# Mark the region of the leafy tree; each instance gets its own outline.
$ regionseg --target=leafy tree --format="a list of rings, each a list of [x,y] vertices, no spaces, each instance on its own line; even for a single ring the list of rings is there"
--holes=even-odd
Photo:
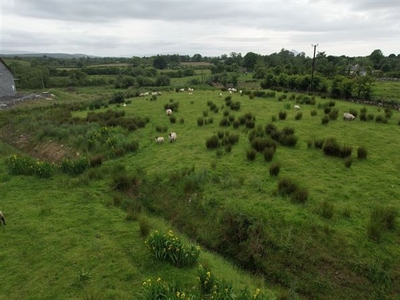
[[[258,60],[259,58],[261,56],[253,52],[249,52],[244,56],[243,61],[243,67],[244,67],[250,70],[254,70],[255,67]]]
[[[153,63],[153,67],[157,69],[166,69],[167,67],[167,61],[165,57],[163,56],[157,55],[154,59]]]
[[[373,66],[376,70],[380,69],[382,61],[384,58],[384,56],[381,50],[380,49],[376,49],[378,50],[374,50],[370,55],[369,58],[373,64]]]
[[[156,78],[156,86],[169,86],[170,84],[170,77],[169,77],[166,75],[161,75]]]

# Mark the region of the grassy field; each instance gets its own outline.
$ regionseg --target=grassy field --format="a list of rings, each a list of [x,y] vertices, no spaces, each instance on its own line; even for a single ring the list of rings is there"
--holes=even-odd
[[[195,91],[192,96],[186,93],[164,92],[155,102],[145,98],[132,98],[127,106],[112,106],[95,111],[124,110],[125,116],[148,117],[150,121],[144,128],[128,133],[128,137],[139,142],[139,152],[106,161],[99,170],[99,178],[93,179],[86,173],[75,179],[65,175],[57,175],[50,180],[8,175],[4,160],[1,165],[0,189],[1,209],[8,214],[8,225],[0,228],[4,246],[0,251],[0,269],[4,269],[0,299],[76,299],[86,294],[107,299],[135,299],[135,293],[146,278],[170,278],[181,281],[187,289],[195,285],[196,270],[182,271],[151,259],[140,234],[140,221],[126,222],[124,211],[114,206],[110,184],[112,169],[119,164],[124,165],[129,174],[138,169],[145,170],[147,180],[154,191],[144,189],[145,197],[153,201],[157,215],[165,219],[167,223],[144,213],[153,228],[166,230],[176,224],[183,233],[214,250],[225,250],[217,247],[221,217],[226,210],[240,212],[250,220],[262,220],[268,243],[264,244],[263,257],[257,258],[263,272],[255,279],[244,274],[222,260],[207,253],[202,254],[219,276],[231,280],[240,287],[248,286],[252,289],[265,284],[281,298],[340,299],[395,299],[400,292],[400,273],[399,254],[400,230],[397,224],[400,192],[398,178],[400,162],[396,160],[400,139],[399,112],[394,111],[386,123],[377,123],[374,118],[385,115],[384,110],[373,106],[365,107],[374,120],[349,122],[342,119],[343,113],[352,109],[358,112],[365,106],[350,102],[334,101],[340,117],[323,125],[324,108],[332,100],[316,97],[315,105],[300,104],[300,111],[293,110],[294,100],[271,98],[253,98],[233,94],[232,101],[241,103],[239,112],[229,109],[225,104],[226,91],[222,98],[216,91]],[[281,131],[286,127],[293,128],[298,141],[295,147],[278,146],[271,162],[266,162],[262,154],[257,153],[255,160],[250,161],[245,154],[250,149],[249,134],[253,130],[242,125],[237,128],[219,126],[225,112],[235,120],[248,113],[255,116],[255,127],[262,131],[271,122]],[[173,174],[192,167],[202,187],[197,193],[176,194],[167,188]],[[314,146],[314,140],[332,138],[353,148],[351,167],[345,167],[345,159],[328,156]],[[309,192],[304,204],[293,203],[289,197],[278,195],[278,181],[288,177]],[[393,228],[378,228],[379,241],[374,240],[370,225],[374,218],[370,215],[383,207],[395,215]],[[221,133],[238,134],[239,140],[228,153],[222,146],[217,150],[207,150],[206,139]],[[80,88],[77,94],[54,90],[59,103],[89,99],[112,92]],[[175,132],[179,136],[175,143],[155,144],[154,137],[162,135],[168,141],[167,132]],[[165,113],[164,105],[179,102],[179,108],[173,112],[176,122],[172,123]],[[278,177],[269,176],[269,168],[274,162],[282,165]],[[357,160],[357,148],[363,145],[369,152],[366,160]],[[14,153],[15,149],[3,145],[1,155],[5,158]],[[88,111],[73,111],[73,117],[86,118]],[[219,108],[218,114],[208,109],[211,102]],[[286,120],[279,120],[279,111],[287,111]],[[198,126],[198,118],[209,120],[208,124]],[[155,128],[166,126],[168,131],[160,134]],[[299,121],[295,117],[299,111],[303,114]],[[163,192],[155,186],[157,180]]]

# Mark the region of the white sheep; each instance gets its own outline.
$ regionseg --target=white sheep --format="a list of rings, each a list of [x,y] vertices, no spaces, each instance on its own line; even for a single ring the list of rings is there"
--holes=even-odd
[[[164,141],[164,137],[156,137],[155,140],[158,144],[165,142]]]
[[[301,109],[300,108],[300,106],[298,105],[294,105],[294,109],[297,110]]]
[[[174,132],[170,133],[169,132],[169,136],[170,142],[172,142],[176,141],[177,137],[177,134]]]
[[[188,92],[193,92],[195,90],[192,88],[188,88],[188,90],[187,88]]]
[[[355,120],[355,116],[349,113],[344,113],[343,118],[345,120],[350,120],[348,121]]]
[[[167,109],[166,112],[166,113],[169,117],[172,113],[172,110],[171,109]]]
[[[2,211],[0,211],[0,223],[1,225],[1,220],[5,226],[6,224],[4,216],[4,213],[3,215]]]
[[[179,89],[179,92],[184,92],[185,90],[186,89],[183,88]]]
[[[222,93],[219,93],[219,97],[222,97]]]

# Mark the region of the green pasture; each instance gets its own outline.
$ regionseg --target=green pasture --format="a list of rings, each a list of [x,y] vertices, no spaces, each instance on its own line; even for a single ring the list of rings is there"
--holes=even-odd
[[[400,140],[400,113],[394,110],[386,123],[376,123],[375,116],[385,115],[383,108],[336,100],[334,108],[338,110],[338,119],[323,125],[324,107],[332,100],[315,97],[315,105],[300,104],[300,110],[294,110],[295,100],[278,100],[280,92],[273,98],[261,98],[224,92],[221,98],[218,90],[196,91],[192,94],[165,91],[153,101],[150,97],[127,98],[127,106],[114,105],[98,110],[73,111],[71,116],[85,119],[88,112],[125,111],[125,117],[149,117],[149,124],[125,135],[139,142],[139,151],[105,161],[98,171],[100,175],[93,180],[86,173],[77,178],[58,174],[49,180],[7,175],[5,161],[1,163],[0,191],[1,209],[8,214],[7,225],[0,228],[4,243],[0,253],[0,267],[3,271],[0,299],[76,299],[86,294],[111,299],[135,299],[135,292],[148,277],[179,280],[188,288],[195,284],[196,270],[183,271],[152,260],[145,248],[138,221],[128,222],[123,210],[114,206],[110,183],[111,170],[121,163],[130,174],[141,168],[148,178],[158,178],[162,188],[174,172],[190,168],[197,174],[203,174],[206,182],[199,195],[191,194],[185,204],[180,201],[175,210],[180,213],[192,200],[210,214],[199,221],[194,211],[193,230],[186,232],[187,237],[210,243],[217,221],[212,219],[215,210],[232,209],[262,220],[273,244],[266,249],[267,257],[260,259],[266,272],[255,279],[244,274],[219,258],[205,252],[201,255],[221,277],[252,289],[264,284],[273,290],[279,286],[281,298],[344,299],[394,299],[400,293],[399,226],[383,231],[379,242],[370,239],[367,230],[371,214],[378,207],[388,208],[395,212],[398,224],[400,189],[398,178],[400,163],[397,159]],[[225,111],[236,120],[247,113],[255,116],[255,129],[263,130],[271,122],[280,130],[291,126],[298,141],[295,147],[278,146],[271,163],[266,161],[260,152],[252,162],[245,155],[250,148],[249,135],[252,130],[243,125],[236,129],[219,125]],[[347,169],[345,159],[327,156],[313,145],[314,140],[336,138],[339,144],[352,146],[352,165]],[[54,102],[61,104],[80,100],[103,99],[112,94],[112,90],[86,88],[70,93],[54,90],[58,97]],[[277,193],[278,181],[283,178],[289,178],[308,191],[308,200],[303,204],[292,203],[290,199]],[[217,150],[207,149],[205,140],[220,133],[239,134],[239,142],[228,152],[222,147]],[[352,109],[359,113],[364,106],[375,120],[366,121],[344,121],[341,116]],[[148,218],[152,228],[166,230],[172,225],[167,222],[175,217],[160,213],[167,223],[144,212],[138,218]],[[173,112],[174,124],[165,112],[165,104],[179,103],[178,109]],[[240,102],[240,111],[232,111],[225,103],[226,96],[232,96],[232,102]],[[279,163],[281,167],[278,177],[269,176],[269,168],[272,163]],[[367,159],[357,159],[357,150],[361,145],[368,150]],[[160,207],[172,203],[167,193],[158,197]],[[6,146],[0,153],[4,159],[15,151]],[[177,132],[177,142],[168,143],[168,132]],[[217,114],[210,110],[208,103],[214,103],[219,109]],[[287,111],[286,120],[279,120],[279,111]],[[158,145],[154,139],[162,135],[166,142]],[[198,118],[208,119],[208,124],[198,125]],[[167,127],[167,132],[157,132],[156,127]],[[299,121],[294,118],[300,111],[303,115]],[[90,156],[85,147],[77,150]],[[69,136],[68,143],[74,143],[74,136]],[[188,227],[182,226],[182,235]]]

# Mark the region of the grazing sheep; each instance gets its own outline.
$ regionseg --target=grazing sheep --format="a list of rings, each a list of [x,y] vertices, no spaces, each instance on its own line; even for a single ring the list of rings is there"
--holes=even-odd
[[[184,92],[185,90],[186,89],[183,88],[179,89],[179,92]]]
[[[219,97],[222,97],[222,93],[219,93]]]
[[[348,121],[355,120],[355,116],[349,113],[344,113],[343,118],[345,120],[350,120]]]
[[[0,211],[0,223],[1,225],[1,220],[5,226],[6,224],[4,216],[4,213],[3,215],[2,211]]]
[[[172,110],[171,109],[167,109],[166,112],[166,113],[169,117],[172,113]]]
[[[188,90],[187,88],[188,92],[193,92],[195,90],[192,88],[188,88]]]
[[[301,109],[300,108],[300,106],[298,105],[294,105],[294,109],[297,110]]]
[[[169,132],[169,136],[170,142],[172,142],[176,141],[177,137],[177,134],[174,132],[170,133]]]
[[[164,141],[164,137],[156,137],[155,140],[158,144],[165,142]]]

